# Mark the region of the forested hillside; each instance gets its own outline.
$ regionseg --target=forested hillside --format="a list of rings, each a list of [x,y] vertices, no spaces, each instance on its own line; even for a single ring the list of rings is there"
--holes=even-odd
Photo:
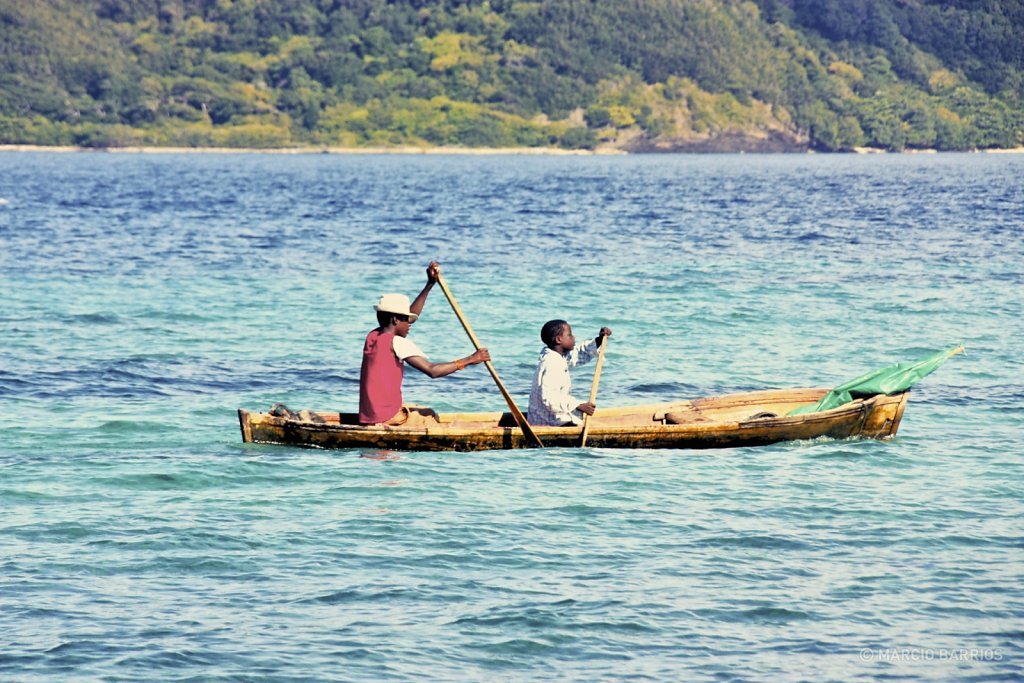
[[[345,147],[414,146],[613,148],[632,150],[845,150],[863,146],[895,150],[922,148],[957,150],[1024,146],[1024,0],[265,0],[0,0],[0,144],[119,146]]]

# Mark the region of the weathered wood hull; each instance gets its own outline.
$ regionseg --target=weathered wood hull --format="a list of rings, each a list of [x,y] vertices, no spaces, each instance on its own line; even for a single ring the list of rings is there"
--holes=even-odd
[[[591,419],[587,440],[588,448],[693,449],[757,446],[785,441],[815,439],[820,437],[889,439],[897,433],[909,392],[861,399],[830,411],[785,417],[791,409],[818,401],[828,390],[815,388],[748,392],[686,401],[619,408],[600,409]],[[530,444],[507,412],[439,414],[436,424],[405,426],[364,426],[355,424],[354,415],[325,412],[313,413],[311,419],[293,419],[238,409],[243,441],[331,449],[373,449],[411,451],[469,451],[528,448]],[[546,447],[576,447],[579,443],[580,427],[533,427]]]

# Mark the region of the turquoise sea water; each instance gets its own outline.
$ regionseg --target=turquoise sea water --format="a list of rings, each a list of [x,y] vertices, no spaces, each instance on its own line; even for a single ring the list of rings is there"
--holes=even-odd
[[[1021,680],[1024,675],[1024,465],[1021,443],[1024,396],[1024,157],[1011,155],[534,157],[512,156],[156,155],[7,153],[0,155],[0,651],[0,680],[505,681],[566,680]],[[524,408],[544,320],[565,317],[583,338],[607,324],[614,332],[601,375],[599,406],[670,400],[748,389],[835,384],[877,367],[964,343],[968,348],[914,388],[898,437],[891,442],[830,440],[721,451],[617,451],[586,448],[464,454],[333,452],[241,444],[235,408],[356,408],[360,348],[381,291],[417,293],[434,258],[510,391]],[[485,370],[473,368],[445,380],[407,374],[405,398],[443,410],[499,410],[504,403]],[[440,291],[434,291],[412,336],[434,361],[466,356],[472,348]],[[592,366],[574,373],[577,395],[588,395]]]

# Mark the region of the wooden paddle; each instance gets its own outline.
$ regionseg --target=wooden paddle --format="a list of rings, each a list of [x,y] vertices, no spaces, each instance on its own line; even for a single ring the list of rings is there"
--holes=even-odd
[[[604,335],[599,350],[589,399],[589,403],[595,404],[603,361],[605,349],[608,343],[608,337]],[[585,446],[589,428],[589,421],[590,415],[585,414],[583,420],[583,425],[580,438],[580,448]]]
[[[543,443],[535,433],[503,384],[490,361],[485,361],[486,366],[502,394],[517,424],[532,446],[543,447]],[[476,350],[480,350],[481,346],[442,277],[438,272],[437,280],[457,317],[467,333]]]

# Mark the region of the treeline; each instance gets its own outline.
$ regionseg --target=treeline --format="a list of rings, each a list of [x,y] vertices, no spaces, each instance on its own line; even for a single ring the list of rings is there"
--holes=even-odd
[[[1024,0],[542,0],[0,0],[0,144],[233,147],[451,145],[474,147],[539,146],[649,150],[919,148],[956,150],[1020,146],[1024,137]]]

